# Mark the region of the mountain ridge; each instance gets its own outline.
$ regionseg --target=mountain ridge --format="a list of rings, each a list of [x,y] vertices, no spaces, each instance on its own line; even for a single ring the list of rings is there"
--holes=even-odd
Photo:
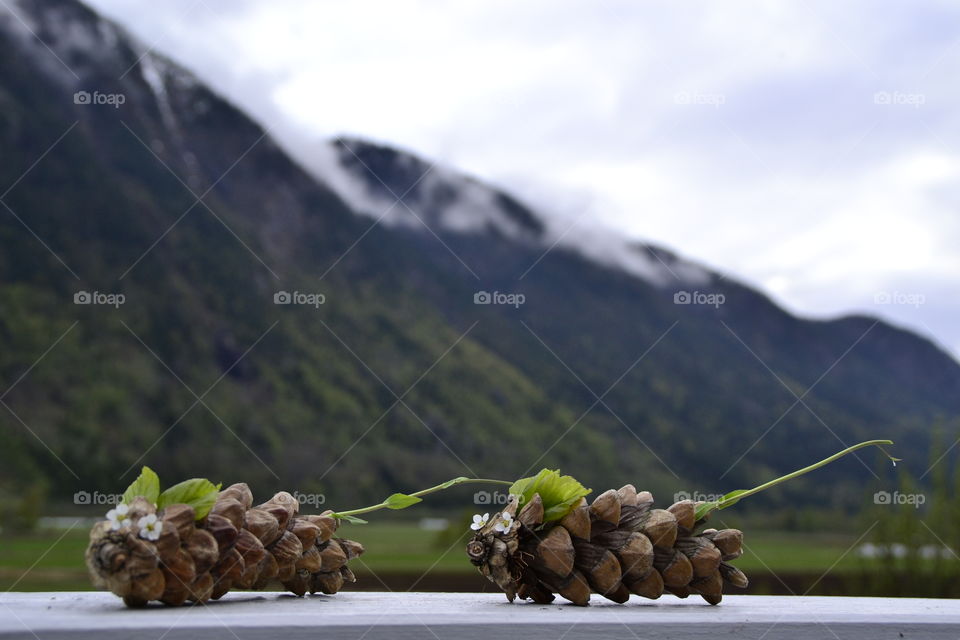
[[[674,304],[679,286],[667,286],[606,265],[562,244],[545,253],[542,244],[504,234],[374,223],[331,186],[309,174],[254,122],[175,64],[150,53],[165,90],[165,108],[134,44],[119,30],[87,55],[69,48],[63,59],[81,78],[48,68],[50,54],[39,43],[19,39],[0,29],[9,57],[0,61],[0,143],[19,152],[0,160],[4,204],[11,208],[0,224],[0,380],[11,386],[0,410],[0,429],[10,445],[1,452],[0,495],[43,484],[57,501],[68,499],[78,487],[110,493],[143,461],[169,477],[210,476],[219,481],[249,480],[259,493],[281,488],[329,494],[330,506],[382,498],[385,490],[415,488],[457,475],[520,476],[535,466],[561,467],[591,486],[612,486],[627,477],[661,494],[746,485],[863,439],[891,435],[908,450],[925,450],[933,423],[960,417],[960,366],[928,340],[868,317],[809,322],[787,312],[762,293],[707,271],[701,290],[725,295],[722,305]],[[854,459],[822,472],[830,482],[800,482],[768,498],[855,509],[873,476]],[[102,33],[102,19],[72,0],[48,0],[30,5],[31,21],[71,21],[68,32]],[[71,303],[80,288],[127,295],[118,309]],[[278,291],[323,293],[327,301],[319,306],[273,304]],[[74,92],[95,90],[126,97],[121,106],[74,103]],[[523,305],[473,304],[480,291],[524,294]],[[392,185],[389,162],[379,178]]]

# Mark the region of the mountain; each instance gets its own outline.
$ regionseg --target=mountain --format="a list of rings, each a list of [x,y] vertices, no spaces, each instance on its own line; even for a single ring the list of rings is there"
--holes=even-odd
[[[169,480],[200,475],[224,482],[248,480],[259,495],[281,488],[327,497],[326,506],[351,506],[463,474],[511,478],[543,466],[561,467],[596,488],[632,481],[660,493],[727,490],[750,485],[866,438],[890,436],[900,452],[927,450],[932,424],[960,417],[960,365],[926,339],[866,316],[816,322],[790,315],[762,294],[655,246],[631,244],[601,232],[564,237],[550,217],[503,191],[400,150],[350,137],[331,141],[310,161],[296,162],[252,121],[192,75],[73,0],[43,0],[0,9],[0,144],[0,359],[0,498],[45,490],[51,502],[68,504],[77,491],[116,493],[145,462]],[[877,458],[872,454],[838,464],[771,497],[805,504],[860,507]],[[463,504],[464,495],[439,497],[434,504]]]

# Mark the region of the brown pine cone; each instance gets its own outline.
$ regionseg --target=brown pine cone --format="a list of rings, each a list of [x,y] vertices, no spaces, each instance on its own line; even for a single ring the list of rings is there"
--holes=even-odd
[[[253,497],[246,483],[237,483],[220,492],[209,514],[197,522],[193,508],[184,504],[169,505],[158,513],[154,505],[139,497],[110,520],[97,523],[92,530],[85,559],[94,584],[120,596],[128,606],[143,606],[154,599],[172,605],[218,599],[232,589],[262,589],[276,581],[297,595],[319,592],[335,594],[345,582],[356,581],[346,562],[364,552],[360,543],[333,537],[339,522],[327,512],[319,515],[299,515],[299,501],[287,492],[280,492],[263,504],[253,507]]]
[[[467,547],[469,557],[485,576],[499,586],[511,602],[517,596],[548,604],[558,594],[578,605],[588,605],[591,591],[619,603],[627,602],[631,593],[655,600],[666,591],[683,598],[695,592],[711,604],[720,603],[724,582],[743,589],[747,586],[747,576],[727,562],[742,554],[742,533],[737,530],[708,529],[695,533],[706,521],[695,519],[696,504],[690,501],[678,502],[665,510],[653,508],[653,496],[648,492],[637,492],[632,484],[602,493],[589,505],[584,498],[561,520],[544,523],[543,502],[537,494],[518,512],[518,501],[514,496],[504,510],[488,521],[476,520],[478,531]]]

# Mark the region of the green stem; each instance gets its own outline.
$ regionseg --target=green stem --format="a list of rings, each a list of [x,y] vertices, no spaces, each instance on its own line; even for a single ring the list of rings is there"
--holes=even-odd
[[[730,492],[718,500],[697,504],[696,515],[698,520],[715,510],[727,508],[745,498],[824,466],[859,449],[876,445],[895,465],[897,460],[883,449],[881,445],[893,445],[892,440],[870,440],[850,447],[818,462],[750,489]],[[356,523],[365,522],[355,516],[384,509],[402,509],[420,502],[423,496],[438,492],[462,484],[484,484],[513,485],[509,481],[481,478],[458,477],[432,487],[409,494],[393,494],[380,503],[362,508],[333,513],[334,517]]]
[[[824,466],[856,450],[871,446],[877,446],[895,465],[897,460],[883,449],[881,445],[893,445],[892,440],[871,440],[852,446],[818,462],[750,489],[734,491],[725,495],[719,500],[698,504],[696,512],[697,519],[704,517],[712,511],[727,508],[742,499],[760,492]]]
[[[422,497],[434,493],[462,484],[496,484],[510,486],[512,482],[494,479],[459,477],[435,486],[406,495],[396,494],[377,504],[357,509],[333,513],[334,518],[350,519],[350,517],[375,511],[386,508],[398,509],[419,502]],[[402,501],[390,500],[396,496],[401,496]],[[402,506],[396,506],[402,502],[407,502]],[[416,500],[405,500],[409,498],[416,498]]]

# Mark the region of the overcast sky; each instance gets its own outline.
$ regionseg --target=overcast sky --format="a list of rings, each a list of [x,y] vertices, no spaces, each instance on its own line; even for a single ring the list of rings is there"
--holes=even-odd
[[[316,138],[346,133],[397,144],[510,188],[544,210],[573,216],[581,225],[608,224],[631,236],[659,243],[759,287],[796,313],[820,318],[859,311],[880,315],[933,337],[955,354],[960,353],[960,62],[960,6],[946,2],[666,2],[462,1],[316,2],[288,0],[86,0],[123,24],[146,44],[174,58],[274,130],[287,145],[307,145]]]

